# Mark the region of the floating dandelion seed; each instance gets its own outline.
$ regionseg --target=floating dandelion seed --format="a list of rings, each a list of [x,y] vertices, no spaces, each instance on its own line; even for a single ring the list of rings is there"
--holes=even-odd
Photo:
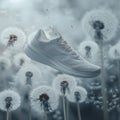
[[[86,13],[82,20],[82,28],[84,32],[86,35],[90,35],[92,38],[106,40],[110,40],[115,36],[118,26],[118,21],[115,15],[110,11],[106,9],[98,9],[94,10],[89,11],[91,12]]]
[[[71,91],[75,88],[77,84],[74,78],[70,76],[66,75],[60,75],[56,77],[53,82],[53,87],[57,92],[58,94],[63,95],[64,94],[65,95],[70,94]]]
[[[19,107],[20,107],[21,101],[21,99],[18,93],[14,91],[10,90],[6,90],[0,93],[0,101],[1,99],[0,104],[0,109],[7,112],[6,120],[10,119],[9,118],[9,112],[15,110]]]
[[[100,58],[100,50],[98,45],[96,45],[98,44],[93,41],[89,40],[86,40],[84,41],[79,45],[78,50],[82,56],[91,62],[94,63],[98,64],[98,62]]]
[[[0,71],[4,71],[8,70],[11,66],[11,63],[9,59],[3,56],[1,56],[0,59]]]
[[[56,108],[57,110],[58,104],[58,98],[59,98],[58,96],[52,88],[47,86],[42,86],[40,87],[39,87],[35,89],[31,92],[30,98],[31,102],[31,106],[34,107],[32,108],[39,112],[46,112],[44,113],[48,112],[51,112],[55,110]]]
[[[27,63],[29,64],[25,64],[19,71],[16,75],[15,79],[16,85],[22,85],[20,86],[29,85],[33,87],[31,88],[34,88],[41,85],[42,83],[42,78],[41,80],[42,76],[40,71],[34,64],[30,63],[31,64]]]
[[[6,47],[12,48],[18,50],[22,51],[25,43],[26,37],[24,33],[21,29],[14,27],[11,27],[7,28],[2,32],[1,37],[1,43]]]
[[[15,54],[13,61],[14,64],[16,68],[19,68],[25,64],[30,62],[30,60],[24,53],[20,53],[16,55]]]

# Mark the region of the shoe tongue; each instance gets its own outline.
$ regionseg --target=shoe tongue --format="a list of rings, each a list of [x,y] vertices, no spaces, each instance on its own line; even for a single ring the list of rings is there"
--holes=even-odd
[[[57,31],[57,30],[51,27],[50,28],[44,31],[47,38],[50,40],[56,39],[61,37],[60,33],[58,32]]]

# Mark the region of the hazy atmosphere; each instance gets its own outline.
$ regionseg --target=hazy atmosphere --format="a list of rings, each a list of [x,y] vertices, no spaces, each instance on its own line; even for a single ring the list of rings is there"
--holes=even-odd
[[[0,120],[120,120],[120,40],[119,36],[120,30],[120,0],[0,0]],[[45,32],[49,27],[50,31]],[[73,53],[72,48],[76,50]]]

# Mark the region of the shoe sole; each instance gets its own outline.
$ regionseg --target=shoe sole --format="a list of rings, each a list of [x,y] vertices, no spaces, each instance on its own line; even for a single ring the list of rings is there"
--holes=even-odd
[[[49,56],[47,55],[46,54],[43,50],[39,49],[39,54],[38,51],[37,51],[32,47],[34,46],[26,45],[24,50],[27,56],[36,61],[52,67],[53,68],[62,72],[63,73],[65,73],[73,76],[78,77],[90,78],[98,76],[100,74],[100,70],[94,71],[96,72],[86,71],[82,71],[78,74],[74,74],[76,73],[64,65],[55,60]],[[41,56],[41,60],[40,58]],[[48,59],[50,60],[47,60]]]

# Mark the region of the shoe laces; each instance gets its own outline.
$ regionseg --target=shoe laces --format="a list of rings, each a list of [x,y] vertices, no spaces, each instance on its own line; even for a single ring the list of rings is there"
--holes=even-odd
[[[55,28],[51,27],[47,30],[47,33],[49,34],[46,34],[48,38],[51,37],[58,40],[59,43],[62,48],[68,53],[70,53],[68,54],[77,59],[79,58],[79,55],[74,51],[76,50],[73,50],[70,46],[69,44],[68,46],[68,43],[62,39],[61,35]]]
[[[73,49],[67,42],[62,39],[59,39],[60,46],[70,55],[77,59],[79,58],[79,55],[77,54],[75,50],[73,50]]]

